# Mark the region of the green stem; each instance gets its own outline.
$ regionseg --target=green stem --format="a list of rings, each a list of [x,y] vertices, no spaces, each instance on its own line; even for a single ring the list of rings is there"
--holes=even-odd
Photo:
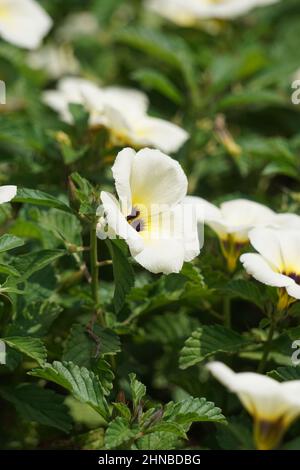
[[[223,316],[224,326],[228,328],[231,328],[231,301],[230,297],[225,297],[223,303]]]
[[[265,370],[271,348],[271,346],[275,330],[276,324],[276,323],[273,318],[269,329],[269,330],[266,342],[265,342],[263,354],[262,358],[258,366],[257,372],[262,374]]]
[[[99,308],[99,277],[98,254],[98,248],[96,231],[97,221],[96,219],[91,222],[90,231],[90,259],[91,281],[91,286],[92,296],[95,306],[95,310],[102,326],[105,326],[105,322],[102,311]]]

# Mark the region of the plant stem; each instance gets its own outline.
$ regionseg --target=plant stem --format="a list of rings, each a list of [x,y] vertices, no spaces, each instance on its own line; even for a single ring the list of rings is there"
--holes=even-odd
[[[269,330],[266,342],[265,342],[263,354],[262,358],[258,366],[257,372],[262,374],[265,370],[268,359],[275,330],[276,322],[272,319]]]
[[[223,316],[224,326],[228,328],[231,328],[231,301],[230,297],[224,297],[223,306]]]
[[[99,302],[99,277],[98,254],[98,250],[96,230],[97,220],[95,219],[91,222],[90,229],[90,259],[91,281],[91,286],[92,296],[95,306],[95,310],[102,326],[105,327],[105,322],[102,311],[98,308]]]

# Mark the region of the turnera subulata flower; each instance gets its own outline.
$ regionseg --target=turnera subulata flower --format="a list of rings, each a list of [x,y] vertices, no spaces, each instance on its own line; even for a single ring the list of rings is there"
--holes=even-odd
[[[146,0],[145,3],[146,7],[181,26],[193,26],[202,20],[211,19],[215,19],[230,20],[245,14],[254,8],[276,3],[280,0],[162,0]]]
[[[254,422],[254,438],[257,449],[264,450],[268,450],[276,448],[279,444],[284,433],[290,425],[300,414],[300,381],[290,381],[282,383],[278,382],[270,377],[251,372],[246,372],[236,373],[224,364],[220,362],[212,362],[206,366],[214,376],[218,380],[232,392],[236,393],[245,408],[253,418]]]
[[[59,82],[57,90],[51,90],[44,92],[43,99],[45,103],[59,113],[62,120],[72,124],[73,118],[68,106],[72,103],[83,105],[90,115],[89,125],[95,128],[103,126],[109,130],[112,143],[116,145],[131,145],[138,148],[146,146],[157,148],[167,153],[176,152],[185,142],[189,136],[187,132],[174,123],[148,115],[149,100],[145,94],[136,90],[118,87],[101,87],[90,81],[79,78],[64,78]]]
[[[100,217],[97,232],[99,238],[119,236],[127,242],[132,256],[138,263],[151,272],[168,274],[180,271],[184,261],[190,261],[200,253],[196,212],[193,205],[187,204],[184,200],[187,190],[187,179],[179,163],[170,157],[157,150],[145,148],[136,153],[132,148],[125,148],[117,156],[112,169],[118,200],[110,193],[102,191],[101,196],[102,205],[98,212]]]
[[[267,285],[277,287],[279,295],[278,310],[285,310],[291,303],[300,298],[300,230],[289,229],[261,228],[259,229],[254,229],[250,232],[249,237],[251,244],[258,253],[247,253],[242,255],[240,259],[247,273],[259,281]]]
[[[201,198],[193,196],[187,196],[187,201],[194,204],[199,208],[199,221],[203,218],[205,223],[216,233],[220,241],[221,249],[226,260],[229,271],[231,272],[235,270],[237,261],[241,253],[241,250],[246,246],[249,241],[249,231],[255,227],[268,225],[274,221],[275,213],[267,207],[259,203],[244,199],[238,199],[225,202],[218,207]]]
[[[5,40],[19,47],[30,49],[34,49],[39,46],[43,38],[48,32],[52,25],[52,20],[39,3],[33,0],[0,0],[0,36]]]
[[[10,201],[16,196],[17,190],[17,186],[13,185],[3,185],[5,186],[0,186],[0,204],[2,204]]]

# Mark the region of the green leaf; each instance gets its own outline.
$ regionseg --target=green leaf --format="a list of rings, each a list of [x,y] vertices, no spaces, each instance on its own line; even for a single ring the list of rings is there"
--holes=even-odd
[[[186,426],[186,431],[193,422],[209,422],[226,423],[226,420],[222,413],[220,408],[216,407],[214,403],[206,400],[206,398],[196,398],[191,397],[175,403],[170,401],[165,407],[163,418],[164,421],[174,421],[182,425]]]
[[[8,328],[9,335],[16,336],[25,336],[42,337],[47,334],[52,324],[62,311],[62,307],[56,303],[47,300],[45,301],[31,302],[17,312],[16,318],[13,324]]]
[[[218,325],[213,326],[203,326],[195,330],[192,334],[186,341],[184,346],[180,353],[179,364],[181,369],[185,369],[202,361],[208,357],[219,352],[233,353],[238,352],[249,343],[239,334],[231,330]]]
[[[113,263],[113,270],[115,286],[114,299],[114,305],[116,313],[119,313],[123,306],[125,302],[126,296],[134,285],[134,272],[132,266],[129,262],[126,252],[124,254],[124,249],[122,249],[122,240],[108,240],[107,242],[111,255]]]
[[[64,404],[65,397],[58,394],[51,390],[44,389],[34,384],[21,384],[15,387],[6,387],[0,388],[0,395],[6,400],[13,404],[20,415],[26,420],[36,422],[43,425],[54,427],[67,433],[71,430],[72,425],[72,421],[68,413],[68,409]]]
[[[234,280],[229,282],[225,288],[228,293],[228,291],[236,297],[238,297],[255,304],[261,309],[265,308],[264,307],[265,301],[265,297],[264,292],[257,283],[247,280]]]
[[[183,98],[180,92],[170,79],[161,73],[154,69],[140,69],[133,72],[132,77],[133,79],[138,81],[144,88],[157,91],[177,104],[182,104]]]
[[[13,267],[9,265],[7,265],[0,263],[0,273],[17,277],[20,276],[20,273]]]
[[[84,367],[80,367],[70,362],[64,362],[54,361],[52,365],[48,364],[43,368],[36,368],[29,372],[29,375],[37,377],[56,383],[66,389],[77,399],[81,402],[89,405],[98,412],[106,419],[108,415],[108,409],[101,384],[99,378],[91,371]]]
[[[14,259],[12,263],[13,267],[19,271],[21,275],[15,282],[18,283],[22,282],[30,277],[34,273],[41,270],[59,258],[67,254],[66,250],[41,250],[26,254]]]
[[[176,435],[176,436],[180,438],[187,439],[187,436],[184,427],[179,424],[180,423],[174,422],[161,422],[150,428],[147,432],[149,433],[156,432],[171,433]]]
[[[67,339],[64,349],[63,358],[64,361],[70,361],[80,366],[91,367],[92,361],[96,359],[96,353],[101,356],[118,354],[117,353],[121,350],[119,337],[111,330],[107,328],[103,328],[99,325],[94,325],[93,327],[92,334],[89,334],[86,328],[82,325],[78,324],[74,324]]]
[[[24,245],[24,241],[20,238],[13,235],[7,234],[5,234],[0,237],[0,253],[8,251],[21,246]]]
[[[172,450],[178,447],[179,440],[178,436],[173,433],[163,432],[154,432],[144,436],[140,438],[132,445],[131,449],[136,450],[136,449],[141,450],[153,450],[157,451],[162,450]]]
[[[116,449],[121,446],[123,446],[130,442],[138,433],[138,429],[136,428],[133,429],[129,427],[129,423],[124,417],[118,417],[109,423],[105,436],[105,441],[104,439],[106,449]]]
[[[125,404],[121,402],[114,402],[112,404],[117,411],[120,415],[122,417],[128,422],[131,420],[131,412],[128,406]]]
[[[72,212],[71,208],[57,198],[51,195],[38,190],[36,190],[25,188],[18,188],[16,197],[14,198],[14,202],[27,203],[37,205],[59,209],[65,212]]]
[[[35,360],[39,365],[43,365],[45,363],[47,356],[47,351],[43,341],[37,338],[16,336],[14,337],[6,337],[2,339],[8,346]]]
[[[287,366],[285,367],[279,367],[275,370],[273,370],[267,373],[267,375],[281,382],[293,380],[300,380],[300,367],[294,366]]]
[[[132,396],[133,406],[135,410],[137,409],[141,401],[144,397],[146,394],[146,386],[136,379],[136,374],[133,373],[129,374],[129,375],[131,391]]]
[[[177,36],[166,35],[156,30],[145,29],[147,28],[130,27],[123,30],[117,34],[117,39],[123,43],[124,43],[172,66],[179,70],[182,74],[190,90],[193,97],[197,103],[199,99],[199,93],[196,79],[197,75],[194,64],[194,59],[188,44],[181,38]]]

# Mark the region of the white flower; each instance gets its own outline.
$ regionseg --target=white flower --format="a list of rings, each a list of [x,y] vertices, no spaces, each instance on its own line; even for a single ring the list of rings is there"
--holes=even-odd
[[[47,45],[36,51],[31,52],[28,56],[28,65],[34,69],[39,69],[43,70],[47,73],[49,77],[55,79],[59,78],[64,75],[72,73],[76,73],[80,70],[80,65],[74,55],[73,50],[70,46],[64,44],[60,46],[56,46],[54,44],[50,45]]]
[[[117,155],[112,171],[119,200],[109,193],[102,191],[101,198],[110,235],[114,234],[126,240],[133,258],[145,268],[154,273],[163,273],[167,274],[180,271],[184,261],[190,261],[199,254],[199,246],[196,215],[191,205],[183,203],[187,188],[187,179],[179,163],[159,151],[145,148],[136,153],[133,149],[126,148]],[[98,226],[98,238],[104,238],[102,219]]]
[[[88,11],[79,11],[81,12],[72,13],[67,16],[63,23],[58,29],[56,34],[57,38],[58,38],[64,41],[73,41],[73,40],[83,36],[95,36],[99,31],[99,25],[97,19],[95,15]]]
[[[174,124],[158,118],[148,116],[147,111],[149,104],[147,96],[140,91],[117,87],[108,87],[102,88],[87,80],[76,78],[65,78],[59,82],[58,90],[46,91],[43,96],[44,102],[58,112],[64,121],[72,124],[72,117],[69,111],[69,103],[81,103],[90,114],[90,126],[106,126],[110,131],[113,143],[119,145],[129,144],[137,147],[150,146],[157,148],[165,152],[170,153],[177,151],[188,138],[187,132]]]
[[[249,413],[253,416],[255,425],[254,430],[255,439],[257,447],[261,450],[275,448],[280,441],[283,434],[288,427],[300,414],[300,381],[291,381],[280,383],[269,377],[255,373],[249,372],[235,373],[223,363],[217,362],[212,362],[206,366],[216,378],[231,391],[237,394],[242,403]]]
[[[290,298],[295,299],[300,299],[300,230],[282,230],[270,228],[262,228],[260,229],[254,229],[250,232],[249,236],[252,246],[256,249],[258,253],[247,253],[242,255],[240,259],[246,271],[257,280],[267,285],[280,288],[279,292],[280,296],[279,303],[279,308],[283,308],[289,304],[289,299],[285,299],[285,291]]]
[[[33,0],[0,0],[0,36],[7,41],[17,46],[29,49],[37,48],[40,44],[43,38],[48,32],[52,25],[52,20],[39,4]]]
[[[5,186],[0,186],[0,204],[2,204],[8,202],[16,196],[17,190],[17,186],[11,185],[3,185]]]
[[[273,4],[280,0],[163,0],[146,0],[145,3],[146,7],[174,22],[183,26],[192,26],[201,20],[206,19],[232,19],[245,14],[252,9],[256,7]]]
[[[237,199],[222,203],[219,208],[201,198],[192,196],[187,196],[187,201],[198,207],[200,221],[204,216],[204,221],[218,236],[220,240],[223,253],[228,263],[228,267],[230,271],[235,270],[236,262],[244,245],[248,243],[249,237],[248,238],[249,231],[255,227],[261,226],[265,226],[273,222],[275,214],[271,209],[261,204],[244,199]]]

